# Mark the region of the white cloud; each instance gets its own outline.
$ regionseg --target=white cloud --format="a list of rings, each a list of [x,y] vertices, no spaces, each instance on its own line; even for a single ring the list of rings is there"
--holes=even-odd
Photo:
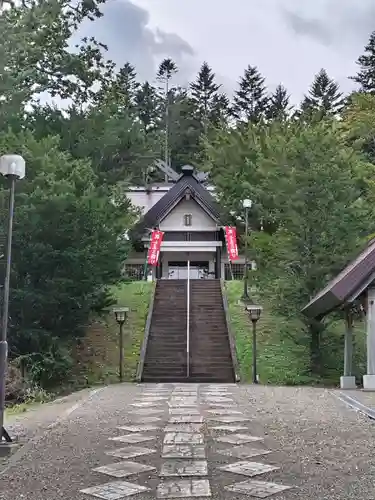
[[[153,79],[158,62],[166,56],[174,58],[180,68],[179,84],[193,79],[201,63],[205,60],[210,64],[227,90],[232,90],[248,64],[256,65],[266,78],[268,85],[272,90],[278,83],[283,83],[292,95],[294,101],[300,100],[317,72],[323,67],[338,81],[343,91],[351,91],[354,83],[347,78],[356,72],[356,60],[362,52],[370,33],[375,27],[375,6],[372,0],[357,2],[350,0],[263,0],[192,0],[186,1],[160,0],[109,0],[105,6],[103,18],[84,27],[83,33],[93,35],[109,46],[109,56],[119,64],[128,61],[135,65],[141,78]]]

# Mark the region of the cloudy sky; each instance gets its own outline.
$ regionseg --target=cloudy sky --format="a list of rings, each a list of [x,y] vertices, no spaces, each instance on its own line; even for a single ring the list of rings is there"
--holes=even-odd
[[[292,95],[294,101],[298,101],[306,91],[315,73],[323,67],[339,82],[343,90],[350,91],[354,85],[347,77],[356,73],[356,60],[362,52],[371,32],[375,29],[375,0],[159,0],[108,0],[101,19],[83,27],[81,34],[92,34],[109,46],[109,57],[119,64],[128,61],[135,65],[142,79],[154,79],[156,65],[165,57],[172,57],[180,67],[179,84],[193,79],[201,63],[205,60],[212,66],[224,88],[229,92],[233,90],[240,75],[248,64],[256,65],[266,78],[269,88],[273,89],[278,83],[283,83]]]

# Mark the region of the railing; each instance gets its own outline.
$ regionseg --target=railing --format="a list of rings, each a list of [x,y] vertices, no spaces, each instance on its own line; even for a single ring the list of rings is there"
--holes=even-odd
[[[190,374],[190,260],[188,260],[187,263],[187,313],[186,332],[187,348],[186,346],[187,366],[187,378],[189,378]]]
[[[156,282],[151,295],[148,312],[145,328],[145,332],[144,336],[141,350],[136,374],[136,382],[142,382],[142,377],[144,365],[150,333],[150,331],[154,306],[157,283]]]
[[[224,280],[220,280],[222,299],[225,317],[227,329],[229,343],[232,362],[235,379],[235,383],[240,381],[239,366],[237,354],[235,337],[232,330],[227,296],[225,284]]]

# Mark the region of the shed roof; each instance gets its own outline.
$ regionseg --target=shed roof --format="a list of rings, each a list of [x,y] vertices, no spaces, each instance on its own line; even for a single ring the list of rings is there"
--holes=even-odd
[[[367,247],[316,295],[302,310],[305,315],[315,318],[324,316],[335,309],[350,303],[356,298],[368,287],[375,277],[375,238],[368,243]]]
[[[135,226],[131,232],[132,238],[142,236],[147,229],[157,227],[159,223],[183,198],[188,191],[192,199],[196,200],[210,216],[219,223],[221,223],[222,213],[219,205],[212,195],[201,183],[194,174],[194,168],[190,166],[183,166],[181,175],[177,181],[170,189],[141,219]]]

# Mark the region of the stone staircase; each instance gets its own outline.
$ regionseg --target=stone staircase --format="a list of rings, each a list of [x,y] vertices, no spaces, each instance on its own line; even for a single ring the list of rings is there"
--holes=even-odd
[[[231,383],[235,381],[235,377],[229,342],[227,323],[224,308],[220,280],[192,280],[190,283],[191,289],[190,328],[190,381],[195,382],[214,382]]]
[[[231,383],[235,381],[234,371],[230,348],[226,318],[223,305],[221,286],[219,280],[190,280],[190,347],[189,376],[187,370],[187,280],[159,280],[156,285],[155,297],[152,317],[142,375],[142,382],[214,382]]]
[[[153,311],[142,376],[142,382],[187,382],[187,337],[186,333],[187,313],[187,280],[158,280],[156,286]]]

